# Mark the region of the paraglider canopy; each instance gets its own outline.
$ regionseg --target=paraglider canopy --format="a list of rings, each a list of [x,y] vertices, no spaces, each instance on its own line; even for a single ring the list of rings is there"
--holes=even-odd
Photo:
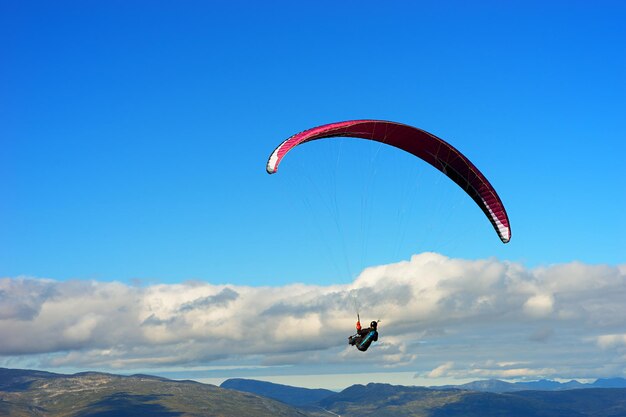
[[[269,175],[277,172],[279,164],[287,153],[295,147],[303,143],[324,138],[341,137],[354,137],[384,143],[410,153],[425,161],[443,173],[461,187],[476,203],[486,215],[503,243],[509,242],[511,238],[511,232],[508,216],[503,204],[495,190],[486,178],[467,157],[445,141],[426,131],[407,125],[393,122],[377,120],[353,120],[333,123],[312,128],[292,136],[279,145],[270,156],[266,168]]]

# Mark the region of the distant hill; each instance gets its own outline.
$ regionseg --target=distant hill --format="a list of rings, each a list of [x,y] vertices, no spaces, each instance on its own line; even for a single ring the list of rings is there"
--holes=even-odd
[[[522,391],[512,394],[529,400],[550,404],[554,408],[576,411],[584,416],[613,417],[621,417],[626,416],[626,388],[591,388],[582,390],[578,389],[574,390],[567,390],[555,392],[545,391]]]
[[[20,391],[28,388],[32,382],[44,379],[57,377],[61,375],[43,371],[0,368],[0,391]]]
[[[338,393],[324,392],[325,397],[316,403],[306,400],[299,403],[307,406],[299,410],[318,416],[337,415],[343,417],[479,417],[501,416],[514,417],[611,417],[626,416],[626,389],[582,389],[553,391],[558,387],[577,385],[568,383],[560,384],[554,381],[537,381],[531,385],[548,389],[548,391],[518,391],[516,384],[491,379],[490,381],[476,381],[474,387],[483,389],[509,389],[513,392],[500,393],[454,388],[435,388],[400,386],[385,384],[354,385]],[[290,401],[287,397],[291,391],[306,399],[311,390],[251,380],[231,380],[225,382],[222,387],[228,386],[234,389],[245,389],[260,395],[262,392],[282,395],[284,401]],[[620,384],[616,379],[612,384]],[[594,384],[580,384],[585,386]]]
[[[123,417],[138,416],[161,417],[191,416],[290,417],[303,417],[309,415],[280,402],[252,394],[223,389],[215,386],[189,381],[174,381],[161,378],[142,375],[132,376],[123,376],[95,373],[86,373],[71,375],[50,374],[44,372],[0,369],[0,416],[31,417]]]
[[[610,378],[608,379],[599,379],[595,381],[592,385],[592,387],[597,388],[626,388],[626,379],[622,378]]]
[[[455,389],[434,389],[418,387],[394,386],[386,384],[368,384],[367,386],[356,385],[323,400],[319,403],[320,407],[343,417],[415,417],[419,416],[438,417],[608,417],[626,416],[626,389],[592,389],[557,391],[524,391],[509,393],[497,393],[470,391]]]
[[[613,378],[609,379],[599,379],[592,383],[581,383],[574,380],[563,383],[551,380],[543,380],[527,382],[520,382],[512,383],[494,379],[477,381],[472,382],[460,385],[454,385],[430,387],[434,389],[444,389],[449,388],[471,390],[475,391],[501,393],[528,390],[552,391],[576,389],[607,388],[626,388],[626,379],[622,378]]]
[[[248,379],[228,379],[219,386],[222,388],[231,389],[260,395],[280,401],[293,406],[301,406],[310,405],[318,402],[332,395],[336,394],[336,392],[324,389],[308,389],[273,383]]]

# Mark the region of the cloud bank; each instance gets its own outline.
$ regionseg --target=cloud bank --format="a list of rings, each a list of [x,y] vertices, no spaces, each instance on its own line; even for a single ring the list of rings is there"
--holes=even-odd
[[[347,347],[346,340],[353,329],[357,308],[364,320],[381,319],[381,341],[367,352],[370,370],[409,370],[424,378],[534,378],[541,377],[588,378],[625,375],[626,357],[626,267],[573,263],[530,269],[520,264],[495,260],[456,260],[434,253],[423,253],[405,261],[366,269],[351,284],[324,286],[297,284],[275,287],[254,287],[193,282],[137,287],[115,282],[79,281],[62,282],[24,277],[0,279],[0,365],[9,366],[27,360],[36,367],[51,369],[58,367],[116,370],[246,364],[265,367],[288,366],[336,369],[365,362],[363,354]]]

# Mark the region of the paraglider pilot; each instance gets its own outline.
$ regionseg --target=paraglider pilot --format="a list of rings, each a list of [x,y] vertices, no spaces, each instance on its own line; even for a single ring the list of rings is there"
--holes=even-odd
[[[357,320],[356,327],[357,333],[347,339],[349,344],[357,347],[357,349],[364,352],[368,349],[371,343],[378,340],[377,321],[372,321],[369,328],[362,329],[360,319]]]

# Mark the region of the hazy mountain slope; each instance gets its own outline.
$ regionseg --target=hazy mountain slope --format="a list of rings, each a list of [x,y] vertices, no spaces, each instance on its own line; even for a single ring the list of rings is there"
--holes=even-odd
[[[475,391],[500,393],[514,391],[521,388],[516,388],[516,384],[494,379],[486,380],[475,381],[468,383],[460,385],[454,385],[443,387],[430,387],[434,389],[452,388]]]
[[[455,402],[451,402],[431,410],[430,417],[499,417],[503,416],[510,417],[590,417],[586,414],[583,414],[572,408],[563,408],[550,403],[549,401],[537,401],[520,397],[513,393],[467,392],[466,392]]]
[[[607,378],[605,379],[599,379],[595,381],[592,385],[596,388],[626,388],[626,378]]]
[[[609,417],[626,416],[626,388],[591,388],[582,390],[581,389],[554,392],[544,391],[521,391],[514,394],[519,397],[535,401],[540,401],[551,406],[575,411],[581,413],[586,416],[603,417]]]
[[[230,379],[223,382],[219,387],[229,389],[252,393],[281,401],[287,404],[295,406],[302,406],[317,402],[332,395],[336,394],[336,392],[324,389],[308,389],[273,383],[248,379]]]
[[[599,388],[626,388],[626,379],[622,378],[612,378],[608,379],[599,379],[592,383],[581,383],[574,380],[562,383],[557,381],[547,380],[543,380],[524,382],[518,382],[512,383],[494,379],[488,380],[481,380],[459,385],[438,386],[429,387],[433,389],[441,389],[452,388],[476,391],[490,392],[499,393],[530,390],[547,391]]]

